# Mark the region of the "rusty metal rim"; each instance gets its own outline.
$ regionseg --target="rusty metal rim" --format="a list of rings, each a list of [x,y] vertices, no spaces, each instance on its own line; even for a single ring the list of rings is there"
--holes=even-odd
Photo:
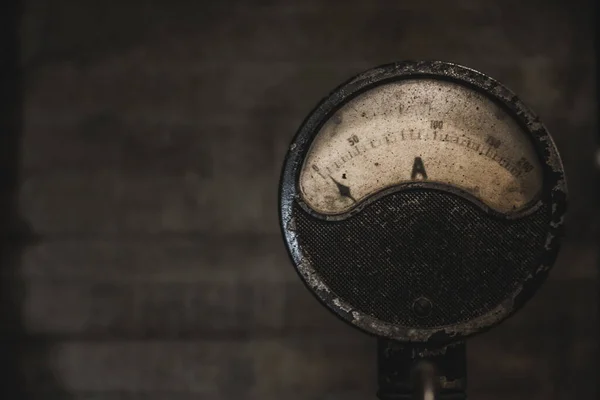
[[[322,304],[344,321],[372,335],[405,342],[432,342],[445,343],[455,341],[486,330],[506,319],[524,305],[544,281],[557,255],[566,207],[567,190],[563,166],[553,140],[537,116],[511,91],[497,81],[477,71],[457,64],[439,61],[406,61],[373,68],[348,80],[333,91],[317,105],[302,123],[289,148],[281,175],[279,197],[280,223],[287,250],[299,275],[304,283]],[[469,321],[442,327],[419,329],[391,324],[362,313],[335,296],[321,279],[301,250],[296,237],[292,212],[293,205],[301,199],[297,184],[302,163],[313,139],[324,122],[345,103],[370,88],[392,81],[413,78],[429,78],[453,81],[479,91],[502,106],[521,126],[529,134],[544,168],[542,192],[539,202],[549,203],[551,211],[545,249],[539,266],[507,299],[486,314]]]

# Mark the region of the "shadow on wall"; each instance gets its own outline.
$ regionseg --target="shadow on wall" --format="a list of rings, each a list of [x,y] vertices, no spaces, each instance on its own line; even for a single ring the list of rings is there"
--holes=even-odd
[[[28,335],[23,326],[21,314],[25,291],[25,284],[19,276],[19,269],[21,253],[26,246],[34,244],[35,236],[18,215],[19,163],[20,155],[20,137],[22,125],[22,79],[19,67],[20,46],[18,32],[20,17],[20,9],[18,0],[10,0],[4,3],[0,12],[0,361],[3,371],[0,375],[0,399],[27,400],[37,398],[67,399],[66,394],[47,367],[48,342]]]

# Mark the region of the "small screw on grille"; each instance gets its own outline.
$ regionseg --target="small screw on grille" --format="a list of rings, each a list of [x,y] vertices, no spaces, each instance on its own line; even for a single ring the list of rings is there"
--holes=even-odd
[[[428,316],[431,312],[432,308],[432,304],[430,300],[424,297],[420,297],[413,302],[413,312],[419,317],[424,317]]]

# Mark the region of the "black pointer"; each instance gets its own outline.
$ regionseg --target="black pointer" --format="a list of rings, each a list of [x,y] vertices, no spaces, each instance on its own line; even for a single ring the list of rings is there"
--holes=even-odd
[[[332,177],[330,176],[334,183],[336,184],[341,196],[350,198],[352,200],[356,203],[356,201],[353,197],[350,192],[350,188],[338,182]]]

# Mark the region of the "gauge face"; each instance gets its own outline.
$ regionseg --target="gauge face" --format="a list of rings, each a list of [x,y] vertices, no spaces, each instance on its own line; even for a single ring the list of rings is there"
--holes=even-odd
[[[496,103],[482,94],[463,85],[448,81],[429,79],[411,79],[384,84],[359,95],[345,104],[324,123],[316,135],[303,164],[299,180],[302,198],[309,207],[320,214],[340,214],[349,211],[373,194],[397,185],[417,181],[425,181],[455,187],[469,193],[496,211],[506,213],[520,210],[533,202],[542,188],[542,170],[539,159],[528,137],[515,119]]]

